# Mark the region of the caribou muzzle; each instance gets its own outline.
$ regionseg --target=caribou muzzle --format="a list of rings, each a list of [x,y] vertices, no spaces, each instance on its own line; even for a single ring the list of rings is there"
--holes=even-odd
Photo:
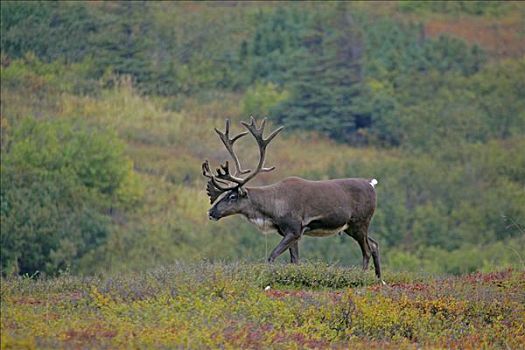
[[[217,221],[221,218],[217,211],[218,210],[213,210],[216,208],[213,208],[208,211],[208,218],[213,221]]]

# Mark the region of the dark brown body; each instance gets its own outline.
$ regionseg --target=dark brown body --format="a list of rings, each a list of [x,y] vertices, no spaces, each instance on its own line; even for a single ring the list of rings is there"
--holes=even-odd
[[[298,241],[304,235],[320,237],[328,236],[341,232],[345,232],[357,241],[363,254],[363,269],[367,268],[371,256],[373,257],[376,275],[381,279],[381,272],[378,243],[368,236],[368,228],[376,206],[376,195],[374,187],[376,180],[351,178],[321,181],[311,181],[292,176],[272,185],[260,187],[246,187],[244,194],[235,194],[232,190],[219,198],[209,213],[211,219],[217,220],[223,217],[235,214],[241,214],[257,226],[264,234],[275,230],[284,238],[272,252],[268,259],[271,262],[289,248],[292,263],[298,262]]]
[[[281,241],[268,257],[268,261],[272,262],[288,248],[292,263],[298,262],[298,242],[303,235],[322,237],[328,236],[341,232],[345,232],[357,241],[363,254],[363,269],[367,269],[370,257],[373,257],[376,276],[381,279],[381,274],[379,250],[377,242],[368,236],[368,228],[375,209],[376,197],[374,186],[378,183],[376,179],[341,179],[321,181],[309,181],[294,176],[272,185],[260,187],[245,187],[246,183],[262,172],[272,171],[276,167],[264,167],[267,146],[276,135],[281,131],[282,127],[275,130],[267,137],[263,136],[266,119],[259,127],[252,116],[250,123],[240,122],[248,130],[230,138],[230,121],[226,120],[226,131],[215,130],[231,157],[235,168],[235,173],[230,172],[228,160],[213,175],[207,160],[202,164],[203,176],[209,179],[206,188],[210,201],[213,205],[208,214],[210,219],[215,220],[235,214],[243,215],[265,233],[275,231],[283,237]],[[259,162],[254,170],[242,169],[240,162],[233,148],[235,141],[249,133],[254,137],[259,149]]]

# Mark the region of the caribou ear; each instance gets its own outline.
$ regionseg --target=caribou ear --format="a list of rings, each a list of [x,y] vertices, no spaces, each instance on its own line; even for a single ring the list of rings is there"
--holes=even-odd
[[[210,198],[210,204],[213,204],[215,201],[224,191],[221,190],[215,187],[211,180],[207,182],[206,191],[208,195]]]
[[[240,187],[238,187],[238,192],[241,197],[245,197],[247,196],[247,192],[244,188]]]

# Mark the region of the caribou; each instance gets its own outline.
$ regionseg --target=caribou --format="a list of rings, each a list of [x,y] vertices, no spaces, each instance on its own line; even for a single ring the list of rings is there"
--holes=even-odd
[[[264,233],[277,232],[282,238],[280,242],[273,250],[267,260],[271,262],[288,249],[291,263],[298,263],[299,257],[298,243],[302,236],[326,237],[343,232],[355,239],[361,248],[363,270],[367,270],[370,258],[372,257],[377,278],[381,281],[381,273],[379,247],[377,241],[368,236],[368,228],[376,207],[376,179],[350,178],[316,181],[307,180],[297,177],[289,177],[271,185],[255,187],[246,187],[247,183],[261,173],[273,171],[275,167],[265,167],[266,150],[270,142],[282,131],[283,127],[276,128],[267,138],[263,136],[266,120],[265,118],[259,127],[252,116],[250,123],[240,122],[248,130],[230,138],[230,121],[226,120],[225,131],[215,130],[232,159],[235,169],[234,175],[227,161],[212,173],[207,159],[202,165],[202,173],[208,180],[206,188],[212,206],[208,213],[209,219],[216,221],[222,218],[236,214],[242,215],[255,225]],[[259,150],[259,160],[255,170],[243,169],[233,147],[235,142],[250,133],[257,143]]]

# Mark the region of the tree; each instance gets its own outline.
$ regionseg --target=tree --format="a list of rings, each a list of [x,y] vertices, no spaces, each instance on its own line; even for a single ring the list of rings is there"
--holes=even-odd
[[[143,2],[128,2],[126,3],[108,3],[102,5],[105,13],[99,15],[101,19],[100,29],[93,36],[90,44],[95,46],[97,51],[94,57],[96,63],[100,70],[99,75],[108,69],[119,75],[130,75],[140,84],[150,80],[152,73],[149,57],[151,42],[150,8]]]
[[[45,62],[50,62],[56,60],[62,60],[66,62],[79,62],[92,52],[89,41],[90,35],[98,29],[98,21],[90,12],[87,4],[79,3],[68,3],[40,2],[30,3],[8,1],[2,4],[1,19],[1,42],[2,52],[12,58],[22,58],[26,53],[31,52]]]
[[[363,76],[361,61],[363,50],[363,45],[360,31],[350,14],[345,3],[339,3],[331,17],[325,18],[317,16],[311,29],[303,37],[303,48],[294,61],[298,63],[292,73],[293,77],[288,87],[291,93],[290,99],[283,103],[273,111],[273,118],[289,127],[319,131],[339,141],[355,142],[358,129],[370,127],[370,118],[360,109],[361,84]]]
[[[120,193],[129,182],[128,178],[132,176],[130,163],[123,155],[123,145],[114,134],[100,130],[94,130],[79,122],[48,121],[38,122],[31,118],[23,120],[13,131],[6,148],[2,149],[1,204],[0,210],[2,251],[1,265],[3,274],[15,272],[23,274],[38,271],[53,274],[62,269],[72,268],[84,254],[103,243],[110,230],[110,219],[108,215],[110,208],[121,205]]]

